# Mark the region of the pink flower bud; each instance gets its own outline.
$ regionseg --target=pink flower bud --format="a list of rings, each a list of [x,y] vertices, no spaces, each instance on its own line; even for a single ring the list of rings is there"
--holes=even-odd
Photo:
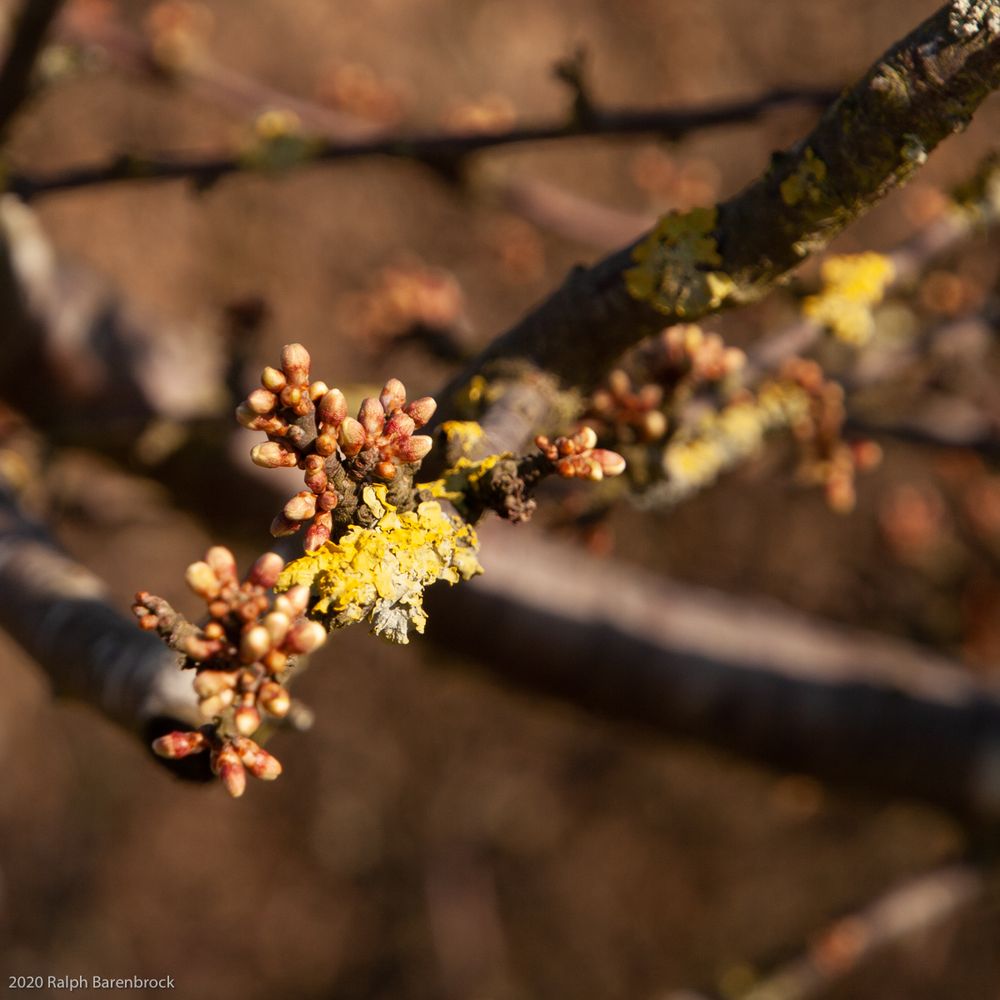
[[[383,480],[390,481],[396,477],[397,468],[392,461],[385,460],[376,464],[374,471],[375,475]]]
[[[296,585],[277,597],[275,601],[275,610],[287,614],[289,618],[294,620],[303,614],[308,606],[310,594],[309,588],[304,585]]]
[[[315,438],[314,447],[318,457],[327,458],[336,451],[337,445],[336,439],[332,434],[322,433]]]
[[[200,700],[198,706],[201,716],[206,719],[212,719],[222,714],[235,700],[235,691],[231,688],[225,688],[214,694]]]
[[[317,417],[324,428],[337,429],[347,415],[347,402],[343,393],[339,389],[335,388],[328,391],[318,403]]]
[[[346,417],[339,427],[338,439],[340,447],[346,457],[353,457],[365,446],[366,432],[360,422],[350,417]]]
[[[235,557],[231,550],[223,546],[213,546],[207,551],[205,560],[223,585],[237,580],[237,566]]]
[[[303,542],[305,551],[310,552],[322,547],[330,538],[332,533],[332,519],[329,513],[317,513],[307,531]]]
[[[284,537],[289,536],[299,531],[302,526],[302,522],[293,521],[289,520],[283,513],[279,513],[273,520],[270,526],[270,532],[273,537]]]
[[[626,467],[626,461],[623,456],[613,451],[602,449],[594,449],[591,456],[599,465],[604,475],[611,477],[617,476],[623,473]]]
[[[276,552],[266,552],[256,560],[248,574],[247,578],[250,583],[268,589],[274,586],[284,566],[284,561]]]
[[[208,742],[203,733],[196,731],[175,731],[164,735],[153,741],[152,748],[158,756],[169,759],[179,759],[189,755],[201,752],[207,748]]]
[[[317,498],[317,509],[324,513],[331,511],[336,508],[339,502],[338,494],[331,490],[322,492]]]
[[[251,451],[251,460],[261,468],[277,468],[284,467],[291,468],[297,466],[297,456],[294,452],[273,441],[268,441],[254,447]]]
[[[417,427],[412,418],[402,411],[396,411],[385,424],[383,432],[385,437],[392,438],[402,438],[409,437]]]
[[[283,718],[288,713],[291,703],[289,693],[282,685],[275,681],[265,681],[261,686],[258,693],[258,702],[269,714],[278,718]]]
[[[242,663],[249,664],[261,660],[271,648],[272,644],[271,636],[266,628],[261,625],[255,625],[243,633],[240,640],[240,659]]]
[[[401,408],[406,400],[406,392],[405,387],[401,381],[395,378],[390,378],[385,384],[380,394],[379,401],[385,414],[391,415]]]
[[[304,346],[296,343],[283,346],[281,360],[281,367],[290,383],[299,386],[304,386],[308,385],[311,362],[310,355]]]
[[[260,727],[261,721],[260,713],[254,705],[243,705],[234,712],[234,724],[237,731],[243,736],[248,737],[252,735]]]
[[[366,434],[367,443],[371,443],[381,435],[385,420],[385,412],[377,399],[369,397],[364,399],[359,410],[358,419]]]
[[[290,630],[285,642],[285,648],[291,653],[307,654],[320,647],[326,641],[326,631],[319,622],[303,619],[294,624]]]
[[[287,501],[284,508],[284,516],[291,521],[305,521],[313,517],[316,511],[316,496],[312,492],[301,491]]]
[[[316,403],[330,390],[325,382],[318,380],[311,383],[308,388],[308,393],[310,400]]]
[[[239,797],[245,792],[246,780],[245,770],[236,751],[229,743],[212,755],[212,770],[222,781],[228,793],[235,798]]]
[[[281,774],[282,768],[279,761],[252,740],[245,737],[239,737],[232,742],[241,762],[254,777],[264,780],[274,780]]]
[[[217,596],[221,589],[220,581],[210,566],[205,561],[198,561],[189,565],[185,572],[185,581],[191,590],[197,595],[207,600],[211,600]]]
[[[274,393],[279,393],[286,387],[287,381],[285,375],[277,369],[272,367],[265,367],[262,373],[261,378],[262,385],[268,390]]]
[[[417,398],[405,407],[405,413],[412,418],[417,428],[423,426],[430,420],[434,413],[437,405],[435,400],[429,396]]]
[[[396,455],[405,463],[411,463],[421,461],[429,452],[433,445],[433,440],[430,436],[422,435],[415,435],[400,441],[395,448]]]

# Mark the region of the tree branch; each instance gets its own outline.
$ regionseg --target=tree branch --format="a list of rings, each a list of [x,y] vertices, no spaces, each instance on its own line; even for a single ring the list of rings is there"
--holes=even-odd
[[[14,30],[13,39],[0,73],[0,142],[4,141],[12,120],[29,95],[32,75],[39,54],[52,24],[64,0],[24,0]]]
[[[320,139],[313,141],[304,135],[302,154],[287,166],[308,166],[378,156],[414,161],[453,176],[467,156],[501,146],[592,136],[657,135],[673,140],[700,129],[755,120],[771,108],[791,103],[826,104],[831,95],[829,90],[776,90],[756,98],[689,109],[648,110],[624,109],[595,111],[584,120],[558,121],[520,126],[496,132],[391,134],[347,142],[337,139]],[[13,171],[7,177],[7,190],[26,200],[53,193],[120,182],[186,180],[204,188],[231,174],[255,170],[253,153],[190,157],[159,155],[120,154],[103,163],[69,168],[48,174],[35,174]]]
[[[668,216],[649,233],[590,268],[572,271],[563,286],[504,335],[496,339],[440,395],[439,422],[453,417],[460,390],[476,375],[500,381],[513,374],[515,384],[479,419],[486,431],[482,451],[516,450],[566,412],[561,389],[589,390],[619,355],[635,343],[672,322],[693,320],[719,309],[752,301],[904,181],[942,139],[964,127],[981,101],[1000,84],[1000,31],[992,20],[951,3],[947,4],[882,56],[863,77],[829,108],[812,132],[787,152],[774,157],[769,169],[753,184],[714,210]]]

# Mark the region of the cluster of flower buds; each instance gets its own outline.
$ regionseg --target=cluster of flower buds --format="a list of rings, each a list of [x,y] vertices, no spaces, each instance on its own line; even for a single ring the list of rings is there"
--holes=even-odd
[[[170,733],[154,743],[155,752],[168,757],[179,757],[211,748],[214,768],[234,796],[242,793],[244,768],[256,777],[273,778],[281,771],[277,762],[248,739],[259,729],[265,715],[282,719],[290,709],[290,696],[282,680],[295,656],[311,652],[324,643],[327,634],[321,624],[303,618],[309,599],[308,587],[296,586],[274,598],[272,590],[285,563],[275,552],[259,557],[243,581],[238,580],[235,558],[229,550],[219,545],[208,550],[204,560],[190,564],[185,579],[191,590],[206,602],[208,619],[199,627],[178,615],[166,601],[145,592],[138,592],[133,610],[142,628],[156,631],[185,658],[183,665],[196,671],[193,683],[202,717],[211,724],[207,731]]]
[[[822,484],[829,508],[843,514],[852,510],[856,502],[855,481],[856,472],[869,470],[879,464],[882,452],[876,443],[868,440],[844,442],[842,432],[845,416],[843,387],[839,383],[827,380],[820,365],[810,359],[791,358],[781,367],[780,378],[797,386],[804,391],[808,399],[808,405],[801,418],[793,422],[792,429],[801,451],[799,476],[806,481]]]
[[[337,474],[350,476],[355,482],[395,480],[400,467],[418,464],[432,448],[432,438],[413,433],[429,421],[437,405],[431,397],[422,397],[407,404],[405,386],[397,379],[389,379],[378,398],[364,398],[356,418],[348,416],[348,403],[342,391],[321,381],[310,381],[311,358],[302,344],[290,344],[283,349],[281,368],[264,368],[261,387],[252,391],[237,409],[237,419],[245,428],[264,432],[269,440],[251,449],[251,461],[263,468],[298,468],[303,471],[306,489],[293,495],[271,524],[271,534],[277,537],[291,535],[306,526],[304,548],[313,552],[333,537],[333,512],[343,498],[336,485]]]
[[[432,448],[432,437],[413,433],[429,421],[436,409],[436,401],[430,397],[422,397],[407,404],[405,387],[399,379],[391,378],[385,384],[378,398],[371,397],[363,399],[356,419],[347,416],[347,401],[339,390],[330,390],[320,401],[317,414],[319,435],[314,446],[320,455],[330,455],[338,450],[344,461],[344,466],[358,478],[367,478],[370,473],[382,481],[390,481],[396,477],[399,466],[420,462]]]
[[[628,443],[656,441],[663,437],[667,429],[667,417],[660,408],[663,401],[663,389],[660,385],[649,383],[636,388],[627,372],[621,369],[615,369],[609,374],[605,386],[596,390],[592,395],[587,415],[599,420],[616,442]]]
[[[577,478],[599,481],[606,476],[611,477],[617,476],[624,472],[626,465],[625,459],[616,452],[596,447],[598,439],[595,431],[590,426],[585,426],[573,435],[560,437],[551,440],[544,436],[536,436],[535,443],[542,453],[553,465],[555,472],[563,478]]]
[[[640,355],[641,362],[654,381],[672,387],[683,379],[694,387],[702,384],[719,382],[740,372],[746,364],[746,356],[740,349],[728,346],[718,334],[705,332],[695,324],[678,324],[665,329]]]

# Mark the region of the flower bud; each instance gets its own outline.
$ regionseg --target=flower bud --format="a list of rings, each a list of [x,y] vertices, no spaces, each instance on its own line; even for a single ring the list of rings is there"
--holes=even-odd
[[[158,756],[169,759],[179,759],[189,755],[201,752],[207,748],[208,742],[204,734],[198,731],[175,731],[164,735],[153,741],[152,748]]]
[[[285,407],[296,408],[300,405],[304,397],[304,395],[301,387],[294,385],[288,385],[282,391],[280,395],[281,404]]]
[[[366,434],[369,443],[381,435],[385,420],[385,412],[377,399],[370,397],[363,400],[359,410],[358,419]]]
[[[395,464],[391,461],[386,460],[378,463],[375,467],[374,472],[376,476],[384,480],[389,481],[395,478],[397,470]]]
[[[218,650],[218,643],[209,641],[197,634],[189,633],[177,642],[177,649],[191,659],[197,662],[201,662],[210,658]]]
[[[219,715],[235,701],[235,692],[233,688],[226,688],[206,698],[201,699],[198,706],[201,716],[206,719],[211,719]]]
[[[280,674],[288,667],[288,655],[284,652],[278,649],[271,649],[264,658],[262,662],[265,668],[272,674]]]
[[[325,382],[319,380],[312,382],[309,386],[308,391],[309,399],[315,403],[328,393],[329,388]]]
[[[386,437],[393,438],[405,438],[410,436],[416,428],[416,425],[412,418],[402,411],[396,411],[385,424],[383,432]]]
[[[297,457],[295,453],[287,449],[277,442],[267,441],[254,447],[250,452],[251,459],[255,464],[263,468],[277,468],[284,467],[291,468],[297,466]]]
[[[198,697],[203,700],[218,694],[225,690],[234,688],[237,680],[235,671],[215,670],[202,670],[197,673],[193,682],[193,688]]]
[[[206,553],[205,560],[223,585],[237,580],[237,565],[235,557],[231,550],[223,546],[213,546]]]
[[[309,588],[304,585],[296,585],[278,596],[275,602],[275,610],[280,610],[294,620],[304,613],[308,605],[310,593]]]
[[[252,430],[256,430],[259,415],[252,410],[246,402],[239,404],[235,411],[236,421],[243,427]]]
[[[315,516],[306,533],[303,543],[305,551],[311,552],[321,547],[330,539],[332,532],[332,519],[329,513],[319,513]]]
[[[282,768],[278,760],[249,738],[243,737],[233,741],[234,748],[241,762],[254,777],[264,780],[274,780],[281,774]]]
[[[268,390],[263,388],[259,388],[252,391],[248,396],[245,402],[247,407],[254,413],[258,415],[264,416],[272,412],[275,408],[277,404],[277,396]]]
[[[414,435],[399,442],[396,447],[396,455],[404,462],[409,463],[421,461],[429,452],[434,444],[431,436],[421,435]]]
[[[268,589],[272,588],[276,582],[284,566],[284,560],[276,552],[268,552],[263,554],[255,561],[248,574],[247,579],[252,584]]]
[[[336,451],[337,445],[336,439],[333,435],[326,433],[322,433],[315,438],[314,445],[318,457],[328,457]]]
[[[281,357],[281,367],[290,383],[294,385],[303,386],[308,385],[311,362],[310,355],[304,346],[298,343],[294,343],[284,346]]]
[[[594,448],[597,444],[597,435],[594,429],[588,425],[584,425],[572,439],[573,443],[578,445],[581,450],[589,450]]]
[[[337,493],[333,491],[323,491],[317,498],[317,509],[325,513],[334,510],[340,501]]]
[[[218,595],[221,589],[220,582],[212,568],[205,561],[198,561],[189,565],[185,572],[185,581],[191,590],[197,595],[207,600],[211,600]]]
[[[284,508],[284,516],[291,521],[305,521],[311,519],[316,511],[316,496],[310,491],[301,491],[287,501]]]
[[[625,471],[626,465],[626,461],[623,456],[613,451],[602,449],[593,449],[591,456],[599,465],[604,475],[612,477],[620,475]]]
[[[437,405],[435,400],[429,396],[417,398],[405,407],[405,413],[412,418],[417,428],[423,426],[430,420],[434,413]]]
[[[317,417],[320,423],[326,428],[336,429],[347,415],[347,402],[343,393],[339,389],[335,388],[329,390],[318,403],[317,412]]]
[[[286,377],[282,372],[275,368],[269,366],[264,368],[261,377],[262,386],[273,393],[279,393],[286,387],[287,383]]]
[[[400,409],[406,401],[406,392],[405,387],[401,381],[395,378],[390,378],[385,384],[380,394],[379,401],[385,414],[391,415]]]
[[[240,661],[246,664],[253,663],[263,658],[270,649],[272,645],[271,637],[267,629],[261,625],[255,625],[243,633],[240,640]]]
[[[248,737],[252,735],[260,727],[261,721],[260,713],[254,705],[243,705],[234,712],[234,724],[237,731],[243,736]]]
[[[279,611],[272,611],[262,619],[262,624],[269,634],[272,646],[276,647],[282,644],[290,626],[291,620],[287,614]]]
[[[302,523],[289,520],[283,513],[279,513],[273,520],[270,526],[270,532],[273,537],[285,537],[293,534],[300,530]]]
[[[288,713],[291,703],[288,691],[276,681],[268,680],[261,685],[258,694],[258,702],[269,714],[278,718],[283,718]]]
[[[222,781],[228,793],[235,798],[239,797],[245,792],[246,779],[245,770],[239,756],[231,744],[227,744],[212,755],[212,770]]]
[[[304,619],[295,623],[290,630],[285,642],[285,648],[292,653],[309,653],[321,646],[326,641],[326,631],[319,622]]]
[[[364,447],[366,439],[366,431],[360,422],[350,417],[346,417],[339,427],[338,438],[339,445],[345,456],[353,457]]]

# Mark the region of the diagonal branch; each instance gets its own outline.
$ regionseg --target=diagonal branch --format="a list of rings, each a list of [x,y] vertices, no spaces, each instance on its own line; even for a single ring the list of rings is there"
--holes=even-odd
[[[560,289],[489,346],[443,391],[439,422],[455,415],[454,401],[474,375],[495,379],[514,374],[511,391],[493,393],[496,401],[480,421],[486,431],[483,452],[520,448],[541,428],[549,427],[567,408],[561,389],[589,390],[623,351],[671,322],[694,320],[716,310],[753,301],[811,254],[825,247],[836,235],[909,177],[939,142],[966,125],[977,107],[1000,83],[1000,25],[977,6],[948,3],[887,52],[829,108],[812,132],[787,152],[774,157],[768,170],[746,189],[714,209],[668,216],[648,234],[593,266],[573,271]]]
[[[64,0],[24,0],[14,30],[13,39],[0,73],[0,142],[5,138],[11,121],[29,95],[32,75],[39,54],[52,24]]]

